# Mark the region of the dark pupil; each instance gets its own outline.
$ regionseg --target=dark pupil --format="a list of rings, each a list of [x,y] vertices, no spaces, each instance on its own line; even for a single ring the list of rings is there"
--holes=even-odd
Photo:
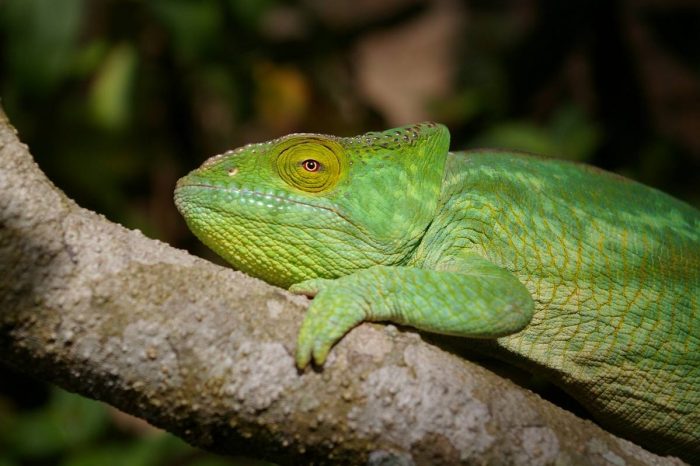
[[[318,162],[314,160],[305,160],[303,164],[305,169],[309,171],[316,171],[318,168]]]

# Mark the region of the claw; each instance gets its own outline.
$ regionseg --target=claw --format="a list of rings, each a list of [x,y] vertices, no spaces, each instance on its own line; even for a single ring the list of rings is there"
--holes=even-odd
[[[297,339],[297,347],[295,356],[295,360],[296,364],[299,369],[304,369],[309,363],[312,357],[312,345],[313,341],[310,342],[309,339],[305,336],[307,332],[303,323]]]
[[[308,366],[312,359],[315,366],[323,366],[330,351],[330,346],[323,342],[317,340],[313,348],[309,348],[308,345],[299,345],[296,352],[295,359],[295,363],[299,369],[303,369]]]
[[[333,280],[325,279],[311,279],[291,286],[289,291],[311,295],[316,295],[305,316],[298,335],[295,359],[297,365],[301,370],[313,360],[314,365],[323,366],[332,347],[347,332],[365,319],[366,314],[363,297],[336,287],[338,282]]]
[[[313,355],[314,363],[318,366],[322,366],[325,362],[327,357],[330,350],[330,345],[323,341],[317,340],[314,346]]]
[[[296,366],[300,369],[304,369],[309,364],[310,360],[310,352],[306,351],[301,348],[297,348],[295,359]]]
[[[321,367],[325,362],[332,346],[335,340],[329,338],[322,333],[319,333],[318,329],[314,329],[309,324],[309,320],[306,318],[300,330],[297,341],[297,347],[295,359],[297,366],[301,369],[305,368],[313,359],[314,365]]]

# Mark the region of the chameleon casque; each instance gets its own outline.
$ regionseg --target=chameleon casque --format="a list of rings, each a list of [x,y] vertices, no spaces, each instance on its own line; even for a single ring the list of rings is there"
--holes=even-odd
[[[425,123],[347,138],[315,134],[293,134],[272,141],[248,145],[212,158],[178,181],[174,202],[197,237],[239,270],[292,291],[315,297],[304,319],[297,342],[296,365],[323,364],[332,345],[361,321],[391,321],[438,333],[490,340],[473,342],[492,348],[500,357],[547,377],[584,405],[605,427],[659,452],[677,455],[689,461],[700,461],[700,211],[661,192],[625,178],[582,164],[493,150],[449,152],[449,131],[440,124]]]

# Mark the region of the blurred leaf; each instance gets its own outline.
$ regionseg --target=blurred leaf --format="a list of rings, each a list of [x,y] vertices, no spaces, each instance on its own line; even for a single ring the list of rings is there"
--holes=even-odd
[[[109,445],[102,445],[98,447],[80,451],[70,457],[61,465],[65,466],[93,466],[97,465],[104,466],[134,466],[149,465],[154,463],[146,462],[132,454],[132,449],[125,445],[113,444]]]
[[[57,389],[52,392],[51,398],[47,406],[39,410],[32,411],[20,417],[15,418],[9,425],[5,424],[7,431],[3,432],[3,437],[7,444],[8,450],[21,457],[32,458],[45,457],[56,454],[67,448],[72,448],[90,441],[100,436],[108,424],[108,420],[104,407],[97,402]]]
[[[257,86],[255,100],[256,110],[263,122],[280,132],[295,127],[308,111],[310,100],[310,90],[306,77],[298,68],[290,66],[280,66],[266,62],[257,65],[254,69],[254,75]]]
[[[0,24],[7,32],[6,57],[7,65],[11,72],[27,91],[43,95],[53,91],[69,72],[76,46],[84,8],[83,0],[61,0],[60,7],[55,0],[5,0],[0,6]]]
[[[82,47],[77,53],[74,61],[73,72],[76,76],[83,77],[87,76],[94,72],[105,59],[105,57],[109,51],[107,42],[103,40],[97,39]]]
[[[479,115],[484,109],[484,93],[479,88],[467,88],[454,95],[450,96],[445,99],[439,99],[430,106],[431,113],[437,117],[436,119],[443,121],[458,121],[464,124],[470,121]]]
[[[185,61],[201,61],[207,47],[218,45],[223,35],[223,16],[218,2],[209,0],[201,0],[196,2],[187,0],[152,0],[147,3],[156,16],[164,25],[172,37],[173,44],[178,58]]]
[[[112,48],[97,75],[91,90],[89,102],[96,123],[105,128],[113,130],[123,128],[131,120],[132,106],[132,99],[135,71],[137,63],[137,54],[132,45],[125,43]]]
[[[558,147],[558,156],[581,161],[590,159],[594,151],[600,142],[601,136],[599,128],[587,118],[584,112],[574,105],[565,105],[554,115],[549,126],[551,136]]]
[[[261,465],[267,463],[253,462],[242,462],[230,458],[213,455],[192,447],[173,435],[166,433],[138,438],[125,443],[109,443],[77,451],[64,461],[61,466],[147,466],[177,464],[203,466],[227,466],[249,464]]]
[[[641,181],[652,186],[659,186],[663,184],[664,180],[669,179],[677,162],[674,156],[674,148],[665,141],[660,139],[654,141],[643,148],[638,163],[636,167],[630,167],[625,171],[628,176]]]
[[[248,25],[250,29],[256,29],[260,22],[262,17],[267,11],[278,3],[276,0],[229,0],[228,3],[235,17],[243,24]]]
[[[558,148],[550,137],[545,129],[530,123],[523,121],[514,121],[496,124],[475,140],[472,146],[499,148],[530,152],[545,155],[553,156],[558,155]]]
[[[208,455],[197,459],[196,461],[191,462],[191,466],[264,466],[274,466],[273,463],[266,462],[259,460],[244,458],[230,458],[218,457],[214,455]]]
[[[542,126],[526,121],[511,121],[496,124],[475,140],[473,145],[502,148],[528,152],[579,161],[588,160],[597,147],[600,140],[600,133],[597,127],[587,119],[585,114],[574,105],[564,105],[553,116],[547,126]]]
[[[164,432],[131,438],[122,441],[106,440],[116,438],[106,436],[106,430],[111,424],[108,410],[101,403],[69,393],[60,389],[53,389],[48,404],[40,409],[15,415],[8,410],[0,421],[0,466],[16,466],[15,459],[50,462],[63,458],[59,463],[63,466],[147,466],[172,464],[218,466],[237,464],[246,464],[226,458],[208,454],[192,447],[173,435]]]
[[[181,442],[180,448],[163,448],[166,444],[170,447],[174,446],[173,442],[165,441],[171,435],[165,434],[160,434],[154,437],[146,437],[125,443],[111,443],[77,451],[64,462],[62,466],[150,466],[160,464],[167,464],[166,459],[171,459],[194,450]]]
[[[75,445],[89,441],[99,436],[108,424],[108,417],[104,406],[99,402],[62,390],[56,390],[49,405],[49,412],[55,423],[62,433],[65,442],[69,445]]]

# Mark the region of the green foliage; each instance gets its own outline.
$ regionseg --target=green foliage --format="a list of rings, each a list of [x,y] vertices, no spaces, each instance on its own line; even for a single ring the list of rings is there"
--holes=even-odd
[[[192,453],[192,448],[188,446],[173,436],[163,434],[159,434],[154,436],[146,437],[134,442],[114,442],[99,444],[80,450],[61,463],[62,466],[149,466],[159,464],[169,464]],[[212,458],[219,464],[232,466],[232,462]]]
[[[129,435],[116,431],[108,409],[104,404],[57,389],[52,389],[47,403],[39,408],[22,413],[15,411],[4,405],[0,409],[0,466],[12,466],[26,464],[58,464],[62,466],[147,466],[176,464],[187,465],[232,466],[246,463],[241,460],[233,460],[205,454],[194,449],[172,435],[151,429],[140,435]]]
[[[475,140],[475,146],[484,147],[498,147],[579,161],[589,160],[598,146],[600,139],[600,133],[596,126],[576,106],[564,106],[557,111],[546,125],[540,125],[526,121],[505,121],[493,126],[480,137]]]
[[[53,390],[48,403],[41,408],[22,415],[15,413],[5,413],[0,420],[0,449],[9,458],[43,458],[55,455],[64,450],[77,448],[94,440],[104,432],[108,422],[104,408],[97,403],[60,390]]]
[[[27,91],[43,96],[55,91],[64,79],[73,72],[76,44],[82,24],[84,9],[84,0],[61,0],[61,7],[57,8],[54,0],[15,0],[4,2],[0,7],[0,21],[6,34],[5,57],[11,72]]]
[[[154,20],[163,25],[171,37],[174,53],[178,59],[188,63],[192,62],[197,63],[204,57],[208,56],[208,52],[222,36],[223,20],[219,6],[219,2],[210,0],[193,2],[189,0],[155,0],[148,3],[154,15]]]
[[[133,91],[137,60],[136,52],[132,45],[124,43],[113,47],[97,70],[89,97],[89,101],[94,123],[107,129],[123,129],[132,119],[131,114],[133,110]]]

